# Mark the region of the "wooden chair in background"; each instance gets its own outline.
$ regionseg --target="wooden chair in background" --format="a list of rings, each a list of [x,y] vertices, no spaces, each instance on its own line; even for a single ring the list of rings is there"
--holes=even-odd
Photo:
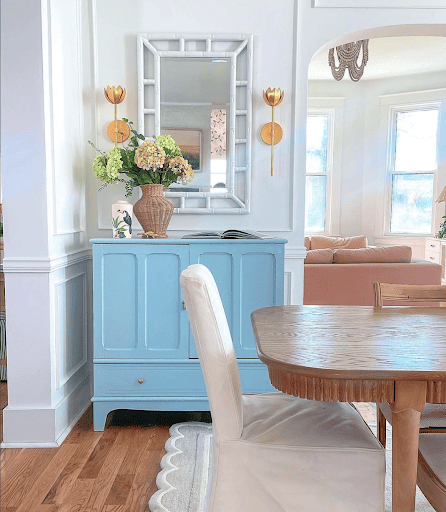
[[[384,302],[398,301],[400,303],[406,302],[415,303],[437,303],[446,302],[446,285],[409,285],[393,284],[374,282],[375,304],[376,307],[382,307]]]
[[[420,425],[417,484],[433,507],[438,512],[446,512],[446,404],[427,404],[424,410],[421,414]],[[375,307],[383,307],[383,302],[391,302],[396,301],[400,304],[405,303],[423,303],[423,305],[439,306],[446,305],[446,285],[407,285],[393,284],[374,282]],[[389,404],[377,404],[377,432],[379,441],[385,446],[386,442],[386,421],[392,422],[392,413]]]

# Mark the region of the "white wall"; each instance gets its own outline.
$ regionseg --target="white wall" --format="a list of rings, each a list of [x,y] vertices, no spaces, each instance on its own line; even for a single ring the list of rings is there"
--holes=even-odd
[[[166,2],[150,2],[146,0],[138,0],[132,3],[133,8],[125,11],[126,15],[122,16],[122,3],[118,0],[96,0],[97,87],[119,84],[127,88],[127,98],[118,108],[118,115],[137,121],[136,33],[195,33],[254,34],[253,133],[252,213],[248,215],[223,215],[217,216],[195,215],[174,215],[169,227],[169,236],[178,236],[189,230],[239,228],[267,230],[285,236],[292,235],[293,221],[291,213],[291,124],[292,102],[293,40],[294,31],[293,22],[294,0],[279,0],[273,4],[263,2],[261,8],[257,0],[228,0],[223,3],[217,0],[182,2],[170,0]],[[269,164],[270,148],[260,139],[260,128],[271,119],[271,108],[265,104],[261,93],[269,87],[280,87],[285,90],[285,100],[275,111],[276,122],[282,125],[284,132],[283,140],[275,149],[275,176],[271,178]],[[113,186],[97,194],[99,225],[98,236],[110,236],[109,215],[111,203],[123,197],[123,189]],[[105,134],[106,127],[113,117],[113,107],[103,98],[98,98],[98,148],[109,149],[112,144]],[[97,179],[91,192],[95,194],[98,184]],[[110,44],[113,39],[113,52]]]

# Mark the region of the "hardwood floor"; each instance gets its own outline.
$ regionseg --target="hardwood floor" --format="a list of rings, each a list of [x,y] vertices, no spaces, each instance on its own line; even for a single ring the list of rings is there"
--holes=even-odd
[[[185,421],[210,421],[209,413],[160,413],[144,411],[117,411],[111,414],[105,432],[94,432],[92,424],[92,408],[90,407],[59,448],[31,449],[1,449],[0,454],[0,511],[8,512],[149,512],[148,502],[152,494],[157,490],[155,479],[160,469],[160,461],[165,452],[164,445],[169,436],[169,427],[175,423]]]

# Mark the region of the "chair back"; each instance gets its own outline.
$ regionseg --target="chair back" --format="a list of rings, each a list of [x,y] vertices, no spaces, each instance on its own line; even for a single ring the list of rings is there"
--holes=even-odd
[[[426,303],[437,303],[446,302],[446,285],[405,285],[374,282],[374,303],[375,307],[383,307],[383,301],[398,301],[399,303],[407,301],[413,303],[419,302]]]
[[[214,433],[217,442],[221,439],[239,439],[243,426],[243,406],[240,377],[232,339],[219,292],[214,279],[208,268],[200,264],[193,264],[182,272],[180,279],[183,295],[197,350],[203,374],[210,404]]]

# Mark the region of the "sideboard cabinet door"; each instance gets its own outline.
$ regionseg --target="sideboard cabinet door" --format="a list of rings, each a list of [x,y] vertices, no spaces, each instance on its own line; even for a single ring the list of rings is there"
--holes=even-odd
[[[239,359],[251,358],[257,359],[257,351],[250,316],[253,311],[260,308],[278,305],[283,305],[284,295],[284,244],[247,243],[231,244],[195,244],[190,247],[190,263],[200,263],[209,268],[214,277],[220,293],[231,333],[236,354]],[[190,337],[190,358],[198,357],[191,332]]]
[[[95,244],[93,248],[94,254],[94,334],[95,358],[120,359],[183,359],[188,357],[188,344],[189,332],[187,315],[182,306],[181,291],[179,280],[181,272],[189,265],[189,249],[188,245],[108,244]]]

